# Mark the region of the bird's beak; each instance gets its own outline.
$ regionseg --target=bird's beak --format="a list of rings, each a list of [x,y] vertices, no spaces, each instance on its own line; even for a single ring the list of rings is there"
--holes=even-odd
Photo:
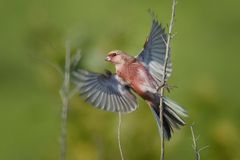
[[[111,61],[111,59],[108,55],[105,59],[105,61]]]

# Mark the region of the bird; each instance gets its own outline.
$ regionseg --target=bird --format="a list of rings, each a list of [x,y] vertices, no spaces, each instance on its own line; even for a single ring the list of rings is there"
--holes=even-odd
[[[97,73],[86,70],[79,69],[73,73],[76,79],[74,81],[77,87],[80,92],[79,96],[87,98],[85,101],[90,103],[99,109],[112,112],[129,113],[135,110],[139,105],[136,96],[132,93],[134,92],[142,98],[149,106],[153,114],[156,121],[160,137],[161,125],[159,115],[160,95],[158,92],[159,86],[164,85],[167,87],[172,87],[162,83],[164,61],[166,52],[166,37],[165,30],[159,22],[152,11],[149,11],[152,23],[149,35],[147,37],[142,49],[139,54],[134,57],[120,50],[114,50],[109,52],[105,60],[112,63],[115,67],[117,73],[112,73],[108,70],[105,69],[105,74]],[[185,121],[180,116],[188,117],[187,110],[182,106],[176,102],[165,96],[163,96],[163,121],[164,139],[170,140],[173,127],[181,131],[179,125],[182,126],[186,125]],[[170,77],[172,71],[170,57],[170,53],[167,62],[165,81]]]

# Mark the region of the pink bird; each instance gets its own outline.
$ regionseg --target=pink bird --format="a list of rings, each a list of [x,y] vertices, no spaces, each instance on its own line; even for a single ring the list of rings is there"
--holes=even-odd
[[[105,75],[80,69],[73,74],[81,80],[74,81],[82,92],[79,96],[87,97],[86,102],[91,102],[93,106],[95,106],[106,111],[114,112],[127,113],[134,111],[139,106],[135,95],[130,91],[133,91],[143,98],[150,107],[157,123],[159,134],[160,132],[159,106],[160,104],[160,95],[157,91],[162,84],[163,69],[166,47],[163,37],[166,42],[166,36],[165,31],[155,18],[153,17],[153,13],[150,11],[152,22],[150,33],[141,51],[137,56],[133,57],[120,50],[114,50],[109,53],[105,60],[111,62],[116,67],[116,73],[112,74],[109,70],[105,70]],[[187,117],[187,110],[176,102],[164,96],[163,99],[163,116],[164,138],[170,140],[171,136],[171,132],[173,132],[172,126],[179,130],[180,130],[179,125],[184,126],[186,123],[179,115]],[[166,71],[166,81],[170,75],[172,70],[171,67],[172,63],[168,60]]]

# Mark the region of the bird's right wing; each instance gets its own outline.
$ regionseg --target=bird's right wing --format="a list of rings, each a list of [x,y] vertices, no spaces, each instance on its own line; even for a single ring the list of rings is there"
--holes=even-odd
[[[150,73],[156,82],[157,82],[158,86],[161,85],[162,78],[163,74],[163,70],[164,62],[166,51],[166,38],[165,29],[163,29],[161,24],[155,19],[154,14],[151,10],[149,10],[150,16],[151,14],[152,24],[150,32],[150,33],[142,49],[138,55],[136,57],[144,66]],[[170,56],[170,54],[169,54],[166,71],[166,75],[165,80],[167,80],[169,76],[170,77],[172,69],[171,66],[172,64],[170,60],[169,62]]]
[[[124,113],[128,113],[135,110],[138,106],[138,103],[136,97],[131,91],[128,85],[120,79],[117,75],[118,74],[113,74],[112,75],[110,71],[105,70],[106,74],[107,75],[96,73],[95,73],[85,70],[79,69],[78,71],[73,73],[75,77],[79,79],[74,81],[76,85],[78,90],[84,92],[80,94],[80,96],[85,97],[87,97],[86,102],[91,102],[93,107],[94,106],[99,108],[97,109],[104,109],[105,111],[116,112]]]

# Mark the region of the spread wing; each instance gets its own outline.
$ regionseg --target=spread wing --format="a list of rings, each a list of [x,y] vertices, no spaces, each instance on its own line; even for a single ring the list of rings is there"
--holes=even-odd
[[[86,102],[91,102],[93,107],[94,106],[99,108],[97,109],[103,109],[106,111],[115,112],[128,113],[135,110],[138,106],[138,103],[136,97],[130,90],[129,86],[118,77],[117,74],[113,74],[112,75],[110,71],[105,70],[106,74],[107,75],[95,73],[88,71],[80,69],[78,71],[73,73],[75,77],[79,79],[80,80],[75,80],[74,83],[76,83],[78,90],[84,92],[80,94],[80,96],[85,97],[87,97]]]
[[[136,57],[144,66],[150,73],[159,86],[161,83],[163,74],[163,70],[164,62],[166,51],[166,44],[165,46],[166,38],[165,29],[163,29],[161,24],[159,24],[157,20],[154,17],[154,13],[150,10],[149,9],[150,16],[151,14],[152,24],[151,29],[148,38],[147,38],[143,48],[140,52]],[[172,65],[171,60],[167,62],[166,75],[166,80],[170,77],[172,69],[171,66]],[[170,53],[169,56],[168,60],[170,59]]]

